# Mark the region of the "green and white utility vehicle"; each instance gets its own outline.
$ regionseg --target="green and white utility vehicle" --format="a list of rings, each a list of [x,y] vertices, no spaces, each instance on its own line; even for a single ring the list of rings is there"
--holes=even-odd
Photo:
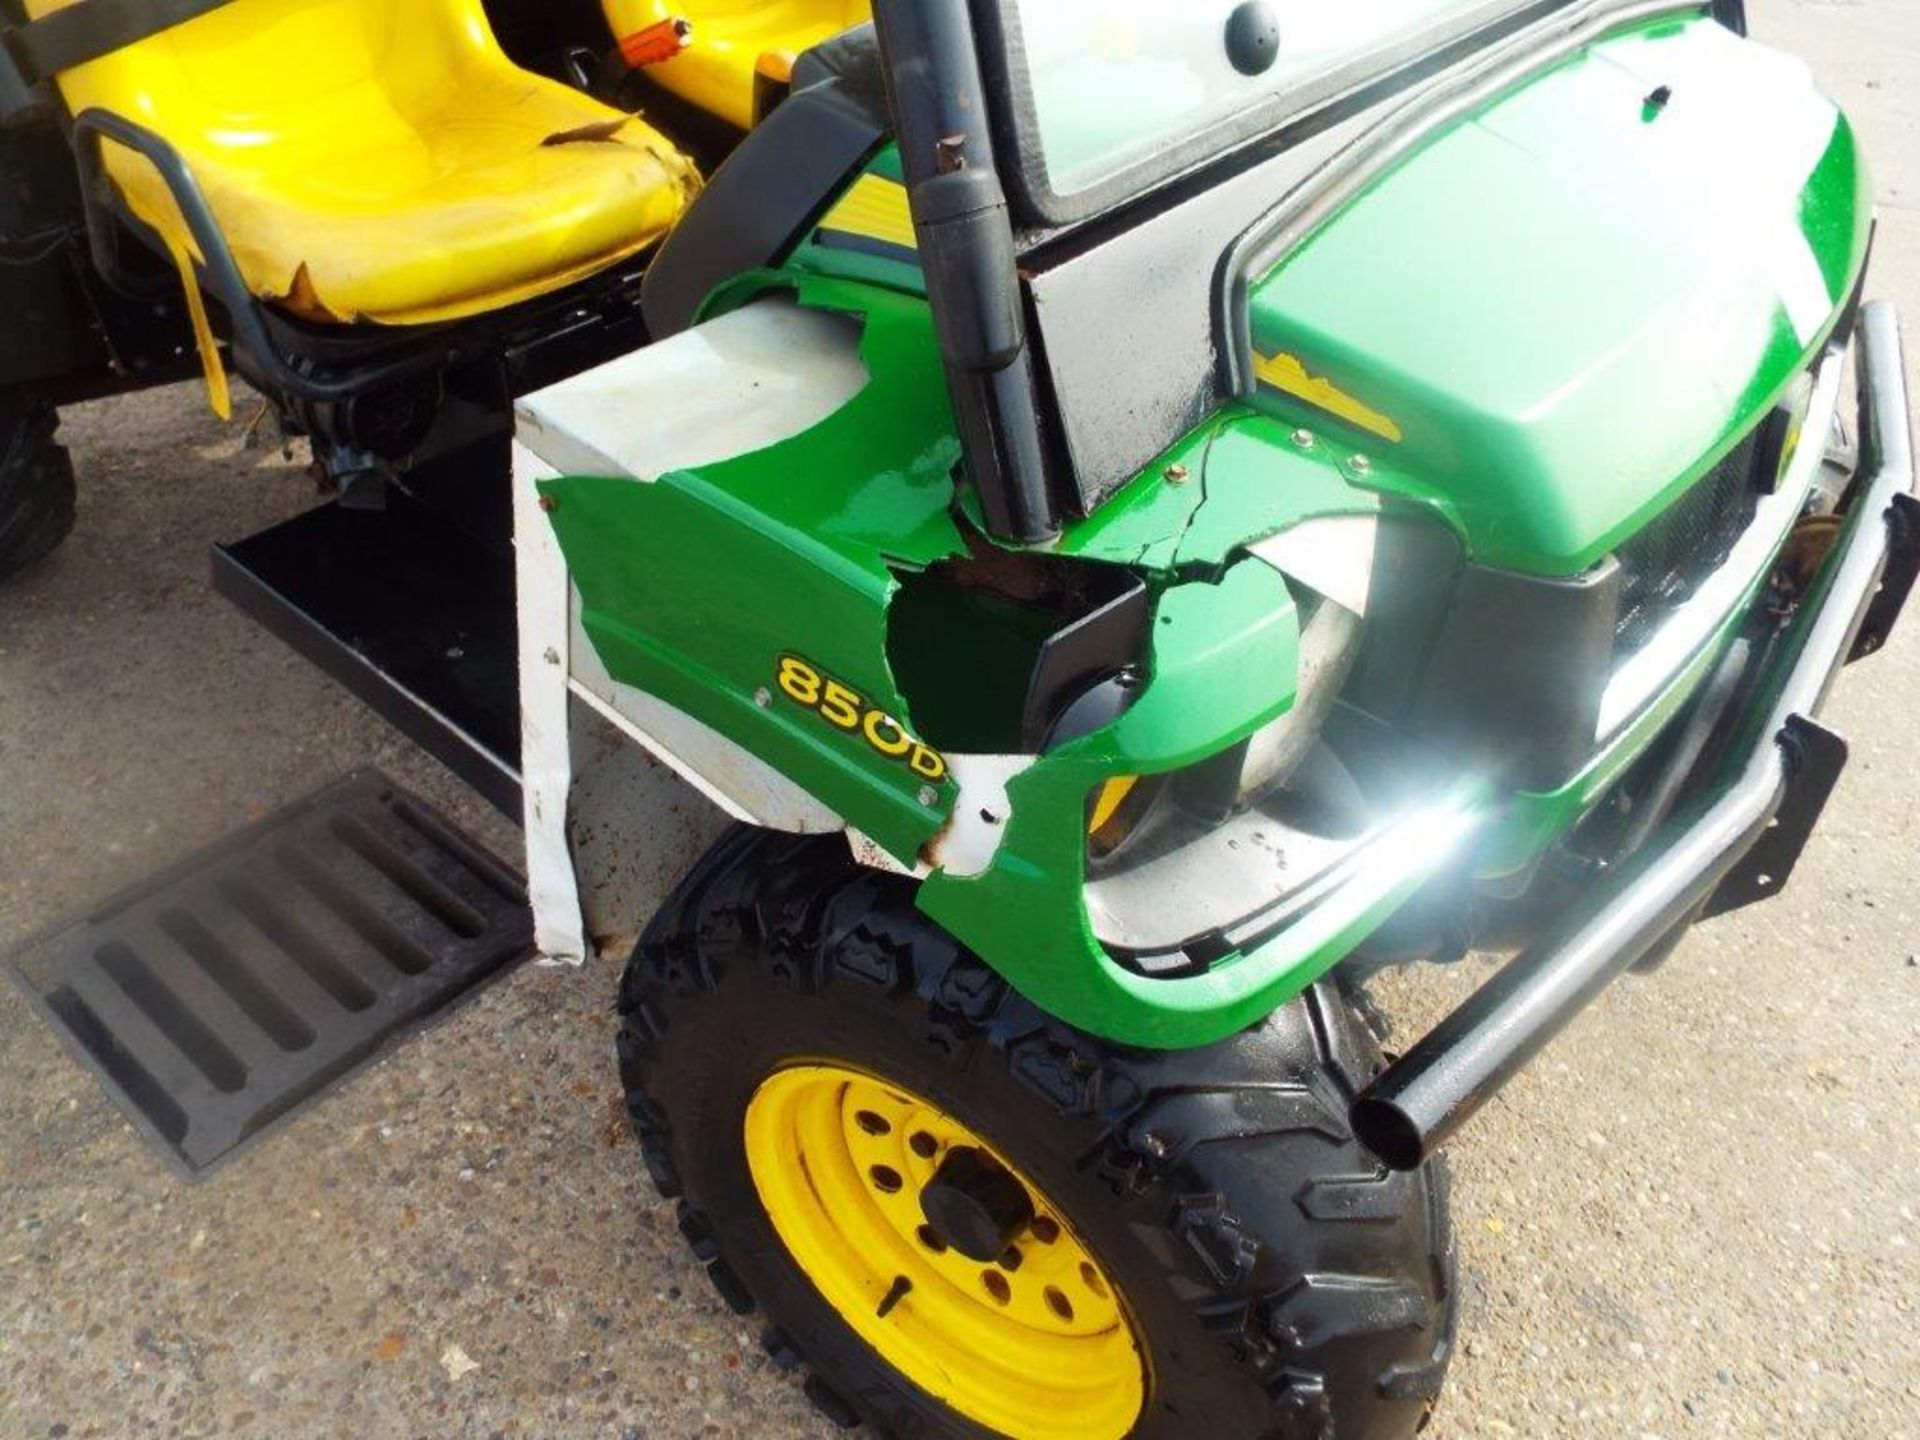
[[[1692,923],[1780,890],[1847,754],[1815,714],[1840,668],[1883,643],[1920,565],[1904,375],[1894,314],[1863,301],[1873,202],[1853,130],[1797,62],[1747,40],[1738,0],[1246,0],[875,0],[873,22],[756,71],[756,118],[631,271],[640,319],[544,388],[512,384],[513,444],[458,483],[386,466],[386,492],[221,552],[221,582],[523,818],[537,950],[576,962],[646,921],[631,800],[650,753],[739,821],[646,924],[620,991],[619,1069],[647,1165],[712,1280],[837,1418],[905,1437],[1398,1440],[1422,1426],[1442,1391],[1459,1302],[1438,1147],[1614,978],[1662,959]],[[1513,955],[1481,991],[1390,1064],[1365,1020],[1362,982],[1384,965],[1457,958],[1471,948]],[[628,46],[647,63],[699,38],[698,19]]]

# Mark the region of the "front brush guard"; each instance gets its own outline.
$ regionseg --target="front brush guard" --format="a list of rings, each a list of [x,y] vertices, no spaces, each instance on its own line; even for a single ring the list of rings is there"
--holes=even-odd
[[[1525,1064],[1611,983],[1697,912],[1754,885],[1776,893],[1844,762],[1845,742],[1814,720],[1840,667],[1882,643],[1920,572],[1920,507],[1915,504],[1912,447],[1897,316],[1890,304],[1880,301],[1864,309],[1860,327],[1864,483],[1846,529],[1788,643],[1768,690],[1774,697],[1764,725],[1754,727],[1747,754],[1733,757],[1726,786],[1669,823],[1650,842],[1584,897],[1542,940],[1508,964],[1361,1093],[1352,1107],[1352,1127],[1369,1149],[1395,1170],[1417,1169]]]

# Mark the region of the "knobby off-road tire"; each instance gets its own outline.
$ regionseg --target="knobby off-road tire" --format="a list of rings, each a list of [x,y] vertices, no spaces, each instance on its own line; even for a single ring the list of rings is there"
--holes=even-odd
[[[42,403],[0,391],[0,585],[55,550],[75,526],[76,486],[69,454],[54,438],[58,423],[56,411]]]
[[[1362,1151],[1345,1124],[1348,1099],[1381,1064],[1371,1036],[1328,984],[1239,1035],[1203,1050],[1163,1054],[1123,1050],[1051,1021],[913,907],[912,882],[856,867],[840,838],[802,839],[743,829],[726,836],[690,875],[644,934],[623,981],[618,1052],[630,1113],[655,1186],[679,1205],[679,1225],[725,1302],[741,1315],[764,1308],[767,1350],[783,1367],[810,1366],[809,1395],[834,1420],[916,1440],[988,1434],[895,1371],[834,1312],[782,1244],[755,1190],[742,1132],[744,1112],[766,1076],[794,1061],[839,1063],[919,1093],[964,1122],[1035,1183],[1087,1243],[1124,1298],[1147,1363],[1147,1401],[1131,1436],[1189,1440],[1397,1440],[1421,1430],[1441,1389],[1454,1338],[1453,1249],[1441,1171],[1392,1175]]]

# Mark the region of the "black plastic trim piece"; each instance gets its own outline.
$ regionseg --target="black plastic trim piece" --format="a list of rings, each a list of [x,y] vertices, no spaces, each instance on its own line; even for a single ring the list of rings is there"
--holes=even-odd
[[[1777,739],[1786,757],[1787,781],[1778,809],[1752,847],[1727,874],[1702,912],[1702,918],[1709,918],[1770,899],[1783,890],[1820,819],[1850,756],[1846,739],[1812,718],[1790,714]]]
[[[1869,607],[1849,659],[1857,661],[1877,652],[1884,646],[1906,605],[1920,574],[1920,497],[1904,492],[1894,497],[1888,517],[1892,533],[1887,562],[1879,587]]]
[[[1151,595],[1145,583],[1131,576],[1120,594],[1050,636],[1043,644],[1032,675],[1022,724],[1023,750],[1037,754],[1069,738],[1062,728],[1069,707],[1100,682],[1112,680],[1144,662],[1152,613]],[[1118,694],[1131,699],[1139,688],[1137,683],[1118,686]],[[1103,723],[1119,712],[1115,707]]]
[[[826,70],[827,64],[861,65],[859,47],[840,43],[827,56],[796,67],[796,88],[719,168],[657,254],[643,283],[642,302],[650,332],[659,339],[693,326],[717,287],[737,275],[776,263],[808,233],[885,140],[888,122],[870,98],[873,81],[864,83],[858,75]],[[869,32],[866,62],[878,70]],[[799,82],[818,73],[825,77],[800,88]]]

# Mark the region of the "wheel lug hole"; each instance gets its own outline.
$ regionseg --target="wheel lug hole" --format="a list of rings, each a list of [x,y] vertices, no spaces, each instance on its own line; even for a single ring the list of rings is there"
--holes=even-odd
[[[1051,1312],[1063,1322],[1071,1323],[1076,1316],[1070,1299],[1058,1287],[1048,1286],[1044,1292],[1044,1298]]]
[[[983,1273],[982,1282],[990,1297],[998,1304],[1004,1306],[1010,1303],[1012,1296],[1011,1286],[1005,1275],[997,1270],[989,1270]]]
[[[900,1173],[887,1165],[875,1165],[868,1171],[871,1182],[876,1189],[886,1194],[898,1194],[904,1187],[904,1180]]]
[[[947,1244],[931,1226],[922,1224],[916,1231],[916,1237],[922,1246],[936,1255],[946,1253],[949,1248]]]
[[[1082,1262],[1079,1268],[1082,1281],[1088,1290],[1098,1298],[1104,1300],[1109,1298],[1110,1293],[1103,1279],[1092,1263]]]
[[[884,1117],[871,1110],[861,1110],[855,1114],[855,1123],[866,1134],[872,1136],[885,1136],[891,1132],[893,1126]]]
[[[923,1159],[933,1159],[939,1151],[938,1141],[929,1132],[917,1131],[910,1137],[909,1146],[914,1154]]]
[[[1023,1261],[1023,1255],[1017,1246],[1009,1246],[999,1259],[998,1263],[1001,1268],[1009,1272],[1018,1271]]]
[[[1060,1229],[1057,1223],[1048,1217],[1040,1216],[1034,1219],[1030,1227],[1030,1232],[1035,1240],[1042,1244],[1050,1245],[1056,1243],[1060,1236]]]

